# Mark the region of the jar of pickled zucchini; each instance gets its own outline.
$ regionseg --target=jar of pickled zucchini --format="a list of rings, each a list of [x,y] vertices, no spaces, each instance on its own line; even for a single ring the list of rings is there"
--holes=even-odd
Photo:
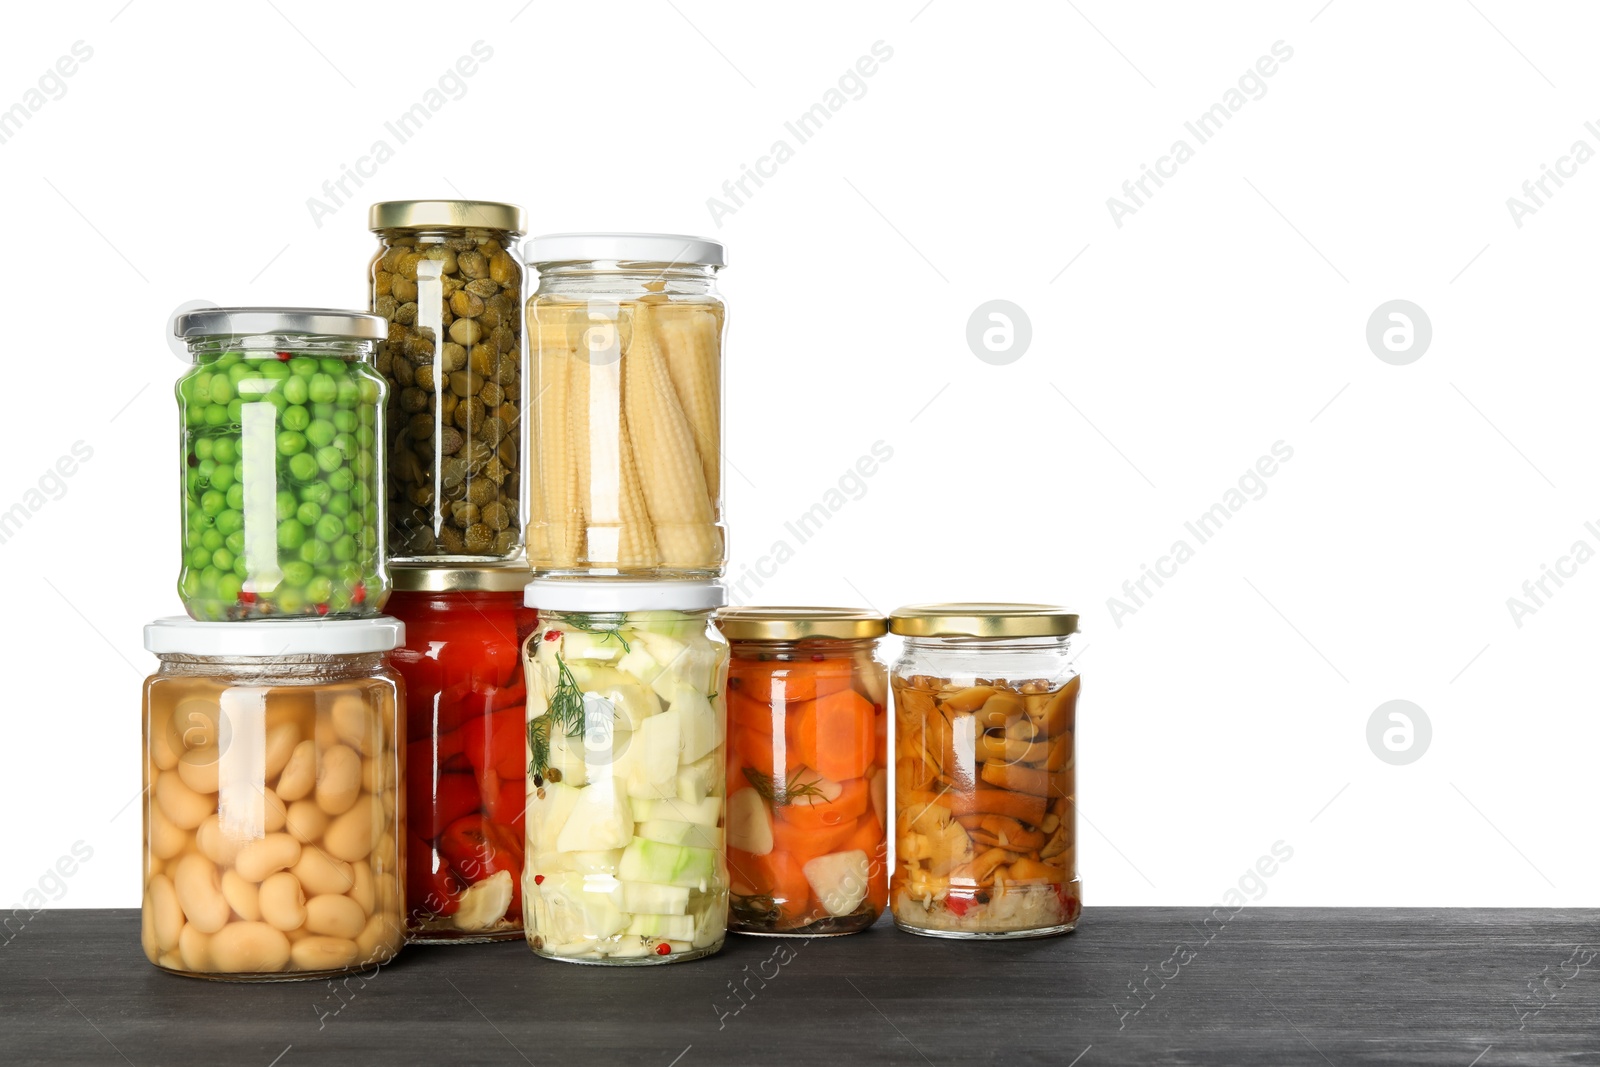
[[[890,630],[906,639],[892,674],[896,743],[896,863],[890,890],[892,915],[900,929],[934,936],[983,939],[1048,936],[1073,930],[1082,906],[1075,861],[1074,725],[1079,676],[1072,659],[1072,635],[1077,632],[1077,616],[1047,605],[962,603],[904,607],[891,614]]]
[[[532,240],[527,261],[540,272],[538,286],[528,305],[534,474],[527,531],[528,556],[536,572],[553,575],[699,579],[720,577],[727,558],[722,518],[721,367],[724,307],[715,287],[715,274],[725,263],[720,242],[672,234],[550,234]]]
[[[144,863],[141,943],[149,961],[172,973],[204,978],[273,980],[333,976],[382,963],[397,954],[403,942],[404,876],[398,843],[404,838],[400,720],[401,682],[388,664],[388,653],[403,637],[403,627],[393,619],[199,622],[179,617],[159,620],[145,628],[145,647],[159,658],[160,668],[144,683]]]
[[[727,925],[728,885],[723,851],[727,646],[711,619],[725,592],[714,582],[536,580],[527,587],[526,604],[539,607],[537,628],[524,644],[528,692],[528,777],[527,846],[523,891],[525,932],[533,951],[546,958],[594,964],[645,965],[699,958],[720,950]]]
[[[413,942],[466,943],[522,937],[521,873],[524,849],[526,690],[520,647],[533,628],[536,613],[523,606],[523,589],[531,577],[525,565],[499,564],[448,567],[401,564],[391,568],[395,588],[388,611],[405,625],[406,640],[391,656],[406,685],[407,937]]]
[[[515,244],[525,228],[522,208],[510,204],[460,199],[381,202],[371,206],[368,223],[380,242],[370,268],[371,309],[387,321],[387,340],[376,360],[389,385],[388,550],[393,558],[432,561],[491,561],[518,556],[525,521],[521,413],[523,409],[522,268]]]
[[[873,925],[888,899],[887,814],[887,669],[875,650],[887,622],[875,612],[849,608],[748,607],[724,610],[718,622],[730,645],[726,843],[730,881],[730,929],[741,933],[799,936],[847,935]]]
[[[211,308],[179,315],[174,330],[186,343],[190,367],[175,387],[181,415],[182,565],[178,585],[185,608],[194,619],[219,621],[289,616],[365,616],[379,613],[390,590],[379,535],[383,518],[382,380],[365,360],[384,333],[384,323],[375,316],[346,311],[282,308]]]

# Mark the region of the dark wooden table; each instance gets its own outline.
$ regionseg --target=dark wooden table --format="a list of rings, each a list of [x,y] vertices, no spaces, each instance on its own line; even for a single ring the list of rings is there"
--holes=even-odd
[[[183,979],[159,972],[143,960],[133,911],[45,911],[30,920],[0,950],[0,1064],[205,1064],[292,1067],[307,1065],[644,1064],[656,1067],[769,1064],[1141,1064],[1431,1064],[1485,1067],[1506,1064],[1600,1064],[1600,910],[1246,909],[1224,922],[1187,908],[1090,908],[1078,932],[1066,938],[991,944],[957,943],[899,934],[885,924],[853,937],[804,941],[733,937],[718,958],[656,969],[598,969],[539,961],[522,943],[411,949],[375,974],[344,980],[246,985]]]

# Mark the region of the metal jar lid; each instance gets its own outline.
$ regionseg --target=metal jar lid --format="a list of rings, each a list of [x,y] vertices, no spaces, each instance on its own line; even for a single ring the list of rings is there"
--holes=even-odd
[[[589,232],[548,234],[534,237],[527,246],[525,261],[532,266],[560,263],[606,262],[664,264],[670,266],[707,266],[718,268],[726,266],[725,248],[720,241],[690,235],[642,233]]]
[[[369,210],[369,229],[376,231],[395,229],[480,229],[504,231],[520,236],[526,229],[524,211],[520,206],[507,203],[471,200],[405,200],[374,203]]]
[[[415,563],[390,563],[390,574],[393,590],[397,592],[521,592],[532,578],[528,564],[515,562],[503,564],[486,563],[481,565],[465,564],[442,565]]]
[[[719,614],[717,621],[725,636],[731,640],[792,641],[818,638],[844,640],[878,638],[887,632],[887,619],[868,609],[829,607],[760,607],[728,608]]]
[[[207,339],[237,339],[266,336],[308,336],[357,340],[384,340],[388,334],[388,322],[378,315],[339,309],[280,307],[232,307],[228,308],[201,308],[178,315],[173,321],[174,335],[187,341]]]
[[[912,605],[899,608],[891,613],[889,627],[892,633],[913,637],[944,637],[1013,638],[1069,635],[1077,632],[1078,616],[1059,606],[1023,603],[944,603]]]

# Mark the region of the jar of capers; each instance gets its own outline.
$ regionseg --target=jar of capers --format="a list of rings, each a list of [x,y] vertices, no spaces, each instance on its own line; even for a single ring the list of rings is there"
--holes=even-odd
[[[370,209],[369,224],[381,243],[370,270],[373,311],[388,321],[387,340],[377,356],[377,367],[389,382],[388,552],[397,560],[473,562],[518,556],[524,519],[521,412],[524,408],[521,317],[522,273],[515,246],[524,229],[522,208],[501,202],[425,200],[377,203]]]
[[[183,551],[179,590],[187,611],[197,620],[228,620],[283,616],[358,616],[379,614],[390,589],[380,535],[384,516],[382,443],[384,382],[368,362],[387,325],[376,316],[349,311],[283,308],[210,308],[179,315],[174,332],[186,342],[190,367],[176,386],[182,425]]]

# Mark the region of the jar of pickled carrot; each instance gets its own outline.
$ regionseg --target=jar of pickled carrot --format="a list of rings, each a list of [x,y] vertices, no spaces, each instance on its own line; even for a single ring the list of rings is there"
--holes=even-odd
[[[409,941],[467,943],[522,937],[521,871],[525,831],[525,681],[519,643],[533,628],[536,613],[523,606],[523,588],[531,574],[523,563],[454,566],[396,565],[390,569],[395,589],[387,608],[405,624],[406,642],[391,655],[406,684],[407,880],[406,934]]]
[[[721,388],[725,308],[716,290],[715,275],[725,264],[723,246],[714,240],[666,234],[583,233],[539,236],[530,242],[527,263],[539,272],[538,288],[527,304],[532,426],[533,487],[526,534],[528,559],[539,575],[701,580],[719,578],[727,558],[722,510]]]
[[[874,612],[845,608],[761,607],[728,609],[718,621],[730,644],[727,836],[731,931],[763,935],[822,936],[853,933],[871,926],[887,903],[887,669],[875,650],[887,622]]]
[[[1048,605],[963,603],[904,607],[891,614],[890,631],[906,638],[892,674],[896,728],[896,857],[890,896],[896,926],[914,933],[955,938],[1016,938],[1062,934],[1074,929],[1081,909],[1081,889],[1075,866],[1074,725],[1079,676],[1071,655],[1078,616]]]

